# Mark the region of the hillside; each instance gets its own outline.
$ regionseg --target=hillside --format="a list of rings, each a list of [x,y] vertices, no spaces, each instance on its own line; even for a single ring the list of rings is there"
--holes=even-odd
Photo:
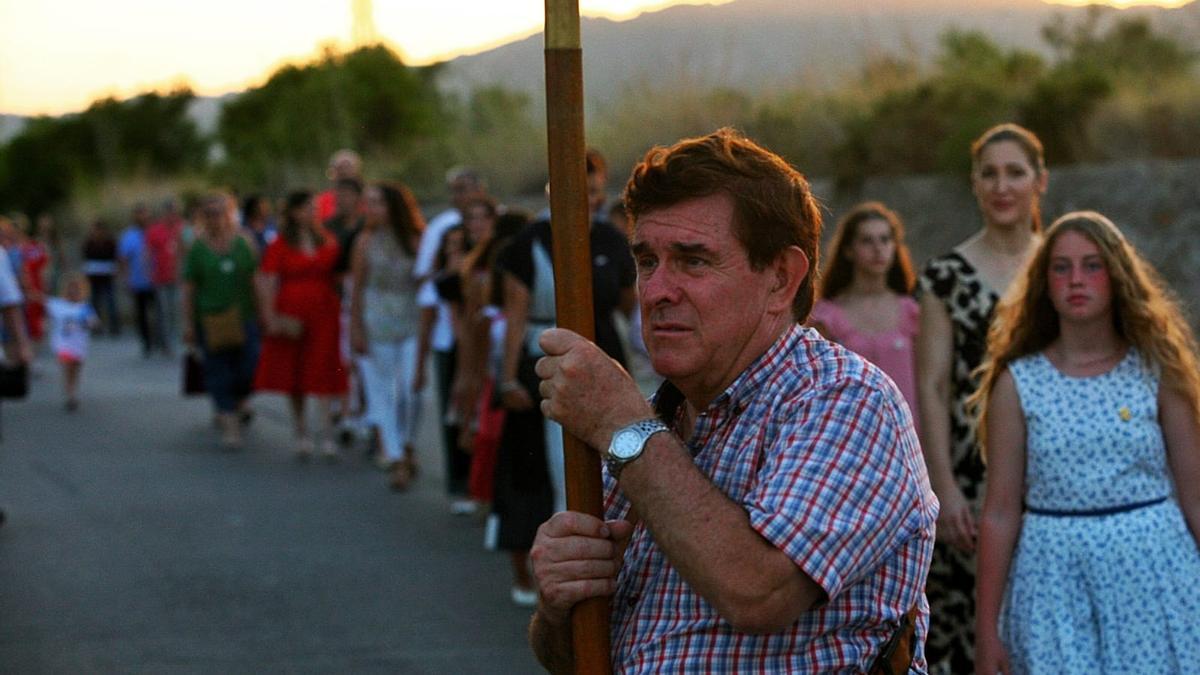
[[[675,6],[622,22],[593,18],[583,19],[585,92],[592,109],[631,83],[654,86],[677,84],[754,89],[799,82],[818,87],[830,86],[855,73],[869,58],[886,54],[903,54],[925,59],[936,51],[938,36],[951,28],[980,30],[1002,45],[1047,53],[1040,29],[1058,13],[1072,23],[1082,21],[1088,9],[1049,4],[1040,0],[919,0],[874,0],[855,2],[840,0],[740,0],[720,6]],[[480,85],[496,83],[531,93],[538,102],[543,90],[542,36],[538,34],[482,53],[456,58],[447,64],[442,84],[449,90],[462,93]],[[1200,42],[1200,0],[1176,9],[1144,8],[1107,11],[1109,15],[1141,14],[1150,16],[1155,25],[1188,45]]]
[[[1050,55],[1040,33],[1043,26],[1059,14],[1072,24],[1083,20],[1087,8],[1051,4],[1040,0],[737,0],[720,6],[681,5],[643,14],[628,22],[586,17],[582,23],[585,52],[585,94],[592,110],[630,86],[662,86],[729,87],[749,90],[800,83],[824,89],[854,75],[869,59],[888,54],[928,59],[937,49],[938,37],[951,28],[980,30],[1002,46],[1022,48]],[[459,57],[446,63],[440,80],[445,91],[462,94],[476,87],[494,84],[529,93],[539,107],[543,97],[543,41],[540,33],[477,54]],[[1200,44],[1200,0],[1175,8],[1107,9],[1108,16],[1148,15],[1158,29],[1186,44]],[[189,112],[204,134],[213,131],[222,101],[238,94],[198,98]],[[0,144],[17,134],[25,123],[23,117],[0,114]]]
[[[21,116],[8,114],[0,114],[0,144],[4,143],[21,132],[25,124],[25,118]]]

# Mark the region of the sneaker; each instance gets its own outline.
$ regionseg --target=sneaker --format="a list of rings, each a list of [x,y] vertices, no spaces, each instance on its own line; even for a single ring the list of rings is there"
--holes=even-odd
[[[321,454],[325,461],[332,463],[339,461],[340,458],[338,446],[331,440],[324,440],[321,445]]]
[[[523,588],[519,586],[513,586],[511,589],[511,599],[514,604],[520,607],[535,607],[537,603],[537,592],[531,589]]]
[[[478,507],[477,503],[473,500],[462,498],[451,501],[449,509],[451,514],[457,516],[467,516],[472,515],[477,511]]]
[[[307,437],[301,437],[296,440],[295,453],[296,459],[301,462],[307,462],[313,454],[314,450],[314,446],[312,440]]]
[[[220,442],[222,447],[226,450],[236,450],[241,448],[242,444],[242,439],[239,422],[235,413],[224,413],[220,415],[220,425],[221,429]]]

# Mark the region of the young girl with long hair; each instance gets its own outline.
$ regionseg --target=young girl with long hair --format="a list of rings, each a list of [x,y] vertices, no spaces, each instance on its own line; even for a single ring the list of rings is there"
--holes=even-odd
[[[982,412],[979,428],[987,463],[986,497],[980,519],[976,673],[1097,673],[1130,668],[1140,673],[1190,673],[1200,650],[1200,369],[1194,335],[1159,278],[1110,220],[1095,212],[1074,212],[1057,219],[1012,291],[997,311],[978,393],[971,400]]]
[[[809,322],[825,336],[854,351],[881,368],[897,384],[916,420],[917,403],[914,348],[919,322],[919,306],[910,296],[915,280],[909,251],[904,242],[904,227],[898,215],[880,202],[866,202],[856,206],[838,221],[821,281],[820,298],[814,306]]]
[[[502,280],[495,266],[496,260],[508,242],[528,224],[530,215],[519,209],[507,209],[501,214],[495,203],[485,199],[476,199],[465,209],[468,228],[482,221],[486,223],[486,237],[475,236],[477,243],[463,261],[461,273],[464,297],[455,388],[455,401],[463,421],[462,445],[470,450],[472,460],[468,482],[468,493],[476,507],[492,502],[497,451],[506,413],[499,404],[495,391],[495,379],[500,367],[506,322],[502,310]]]
[[[986,337],[994,306],[1037,245],[1041,223],[1039,204],[1049,179],[1041,143],[1033,133],[1013,123],[990,128],[971,145],[971,184],[983,219],[983,229],[950,252],[929,261],[919,279],[920,328],[917,340],[917,368],[922,448],[933,488],[940,502],[935,549],[927,583],[931,620],[926,652],[932,673],[964,673],[972,671],[976,516],[982,493],[984,470],[976,445],[975,420],[966,410],[965,401],[978,388],[974,374],[986,351]]]
[[[351,260],[352,290],[350,316],[351,348],[360,357],[369,418],[379,431],[380,455],[389,472],[392,489],[402,490],[408,487],[415,470],[413,443],[419,411],[420,369],[417,292],[420,284],[413,272],[424,221],[415,199],[406,187],[400,184],[380,183],[367,187],[365,229],[356,239]]]

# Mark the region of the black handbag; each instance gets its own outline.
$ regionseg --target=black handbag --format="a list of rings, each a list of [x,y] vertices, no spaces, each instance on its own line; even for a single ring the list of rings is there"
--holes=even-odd
[[[201,395],[206,393],[206,388],[204,380],[204,373],[203,362],[199,354],[189,349],[183,357],[183,368],[182,391],[185,396]]]
[[[28,395],[29,381],[28,367],[23,364],[14,364],[2,363],[0,367],[0,398],[13,399],[23,399]]]

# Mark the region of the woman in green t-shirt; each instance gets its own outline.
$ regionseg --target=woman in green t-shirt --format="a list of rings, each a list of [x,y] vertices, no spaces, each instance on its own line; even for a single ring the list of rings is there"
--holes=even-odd
[[[204,198],[196,240],[188,250],[185,262],[182,306],[185,317],[184,341],[189,347],[199,348],[203,358],[205,385],[213,400],[221,433],[221,445],[233,449],[241,446],[240,424],[251,416],[245,404],[251,392],[259,351],[259,333],[255,315],[255,300],[253,282],[256,260],[253,244],[235,227],[231,210],[237,206],[228,194],[214,193]]]

